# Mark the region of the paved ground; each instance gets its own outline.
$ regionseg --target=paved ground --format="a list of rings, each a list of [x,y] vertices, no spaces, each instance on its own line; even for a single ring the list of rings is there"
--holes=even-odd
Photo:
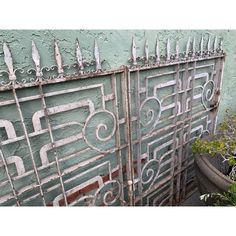
[[[205,206],[204,202],[199,199],[200,194],[198,191],[196,192],[183,202],[180,206]]]

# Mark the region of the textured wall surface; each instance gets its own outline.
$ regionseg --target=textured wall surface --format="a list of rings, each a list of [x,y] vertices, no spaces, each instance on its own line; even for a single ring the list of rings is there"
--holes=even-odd
[[[101,53],[101,57],[106,60],[104,67],[108,69],[113,69],[127,63],[127,59],[130,58],[130,51],[132,36],[135,36],[139,56],[143,55],[145,38],[147,38],[149,43],[150,54],[154,54],[156,37],[159,37],[162,50],[161,53],[164,54],[163,47],[168,36],[173,43],[179,38],[180,44],[180,51],[184,50],[188,37],[196,37],[196,44],[199,45],[200,38],[203,34],[206,44],[209,35],[213,36],[223,37],[223,47],[227,55],[226,59],[222,92],[221,103],[219,113],[219,121],[222,119],[224,111],[227,107],[232,108],[235,112],[234,99],[236,96],[236,40],[236,31],[232,30],[147,30],[0,30],[0,44],[4,41],[8,43],[12,51],[14,62],[16,67],[29,68],[33,66],[31,56],[31,40],[34,39],[40,52],[42,61],[42,66],[46,66],[55,64],[53,54],[53,40],[57,39],[60,45],[60,48],[63,58],[65,64],[71,64],[75,62],[75,41],[77,37],[80,41],[84,59],[92,59],[93,55],[93,50],[94,38],[97,39]],[[0,48],[0,69],[5,69],[3,58],[2,48]],[[172,43],[171,47],[173,51],[175,46]]]
[[[47,107],[51,107],[50,122],[54,129],[52,133],[57,147],[54,151],[50,144],[52,141],[46,130],[47,123],[43,113],[41,99],[32,99],[32,97],[38,96],[40,90],[36,87],[27,88],[17,91],[17,99],[21,99],[20,108],[23,114],[27,132],[31,135],[30,144],[26,142],[19,111],[13,102],[12,91],[1,92],[0,99],[5,105],[0,107],[0,119],[9,121],[16,133],[13,139],[1,128],[0,139],[4,141],[0,151],[8,158],[17,158],[24,163],[24,168],[16,173],[14,166],[9,164],[10,173],[14,179],[16,189],[19,189],[23,204],[42,205],[41,199],[35,191],[24,193],[23,185],[33,186],[37,181],[32,169],[33,159],[38,168],[39,176],[46,191],[46,202],[50,204],[60,198],[61,191],[57,171],[57,166],[54,160],[56,156],[60,157],[60,168],[62,172],[66,191],[80,191],[85,184],[89,186],[99,179],[101,188],[117,183],[105,179],[117,176],[119,171],[120,184],[122,183],[123,173],[122,168],[128,168],[126,161],[128,154],[126,144],[128,139],[124,105],[125,100],[124,93],[125,88],[123,80],[125,76],[119,74],[115,76],[103,76],[86,80],[79,80],[43,86]],[[48,30],[34,31],[13,30],[9,31],[0,31],[0,44],[7,42],[13,56],[14,69],[19,68],[26,70],[34,67],[31,54],[31,40],[35,41],[41,57],[41,67],[55,65],[54,52],[54,38],[58,42],[63,63],[71,65],[76,63],[75,50],[75,42],[78,37],[84,61],[93,61],[94,39],[98,42],[101,60],[106,59],[102,67],[108,70],[118,68],[122,65],[127,65],[131,54],[131,42],[134,35],[137,48],[137,56],[144,56],[144,50],[145,38],[149,44],[149,55],[155,55],[156,38],[159,37],[162,55],[166,54],[165,50],[168,37],[170,39],[171,47],[171,53],[175,53],[175,43],[178,39],[180,46],[179,52],[184,52],[189,37],[196,37],[196,51],[200,43],[200,38],[204,36],[204,49],[210,34],[213,43],[213,37],[224,38],[224,48],[227,54],[220,112],[220,121],[225,107],[232,107],[234,94],[233,75],[236,75],[234,68],[234,53],[233,37],[236,36],[234,31],[182,31],[178,30],[168,31],[142,30],[66,30],[60,31]],[[174,69],[176,66],[156,70],[165,74],[163,78],[156,77],[155,70],[131,74],[131,87],[130,100],[132,116],[132,136],[134,156],[141,157],[133,162],[137,164],[138,179],[142,179],[143,185],[151,183],[143,189],[148,192],[147,206],[153,198],[154,206],[159,195],[151,188],[155,181],[162,183],[170,194],[171,199],[174,194],[174,185],[180,191],[180,182],[193,179],[192,159],[181,160],[183,156],[191,157],[188,152],[190,146],[188,145],[175,157],[175,146],[171,140],[172,134],[156,136],[152,131],[153,126],[162,132],[175,121],[168,120],[172,113],[170,106],[174,104],[174,97],[168,98],[168,94],[175,91],[166,84],[172,83],[175,76],[167,73]],[[159,117],[158,113],[151,113],[149,107],[159,106],[156,99],[151,99],[150,94],[135,95],[138,90],[137,78],[145,78],[144,80],[140,79],[141,86],[153,94],[157,84],[162,88],[158,95],[159,99],[164,99],[162,103],[163,109],[162,117],[163,121],[157,128],[155,123],[148,123],[150,117]],[[204,126],[199,123],[205,122],[205,118],[193,122],[193,135],[198,135]],[[150,166],[156,170],[159,177],[159,168],[163,173],[160,179],[154,178],[153,182],[144,178],[150,178]],[[145,117],[144,127],[141,133],[137,127],[141,122],[135,123],[139,116],[139,109],[143,111],[141,117]],[[120,147],[119,141],[124,146],[119,155],[119,160],[113,153],[113,145]],[[3,54],[2,47],[0,46],[0,70],[6,70]],[[116,122],[112,114],[114,110],[119,116],[119,129],[114,128]],[[5,186],[0,192],[6,195],[12,190],[0,182],[1,186]],[[183,134],[176,132],[178,142],[184,143]],[[6,171],[0,171],[0,181],[6,179]],[[139,148],[136,147],[139,135],[144,136]],[[196,72],[201,75],[208,70],[199,62],[203,68]],[[170,163],[183,172],[175,174],[171,172],[174,168]],[[90,193],[100,196],[105,190],[96,192],[93,188]],[[99,160],[101,152],[109,150],[103,159]],[[144,154],[149,158],[145,165],[141,160]],[[162,164],[155,165],[157,157],[161,161],[167,158]],[[182,74],[182,84],[189,80]],[[149,83],[147,77],[158,79]],[[72,122],[66,129],[60,126]],[[127,173],[124,177],[124,182],[130,178]],[[127,192],[125,187],[123,199],[127,197]],[[200,83],[205,86],[205,82],[201,79]],[[84,109],[76,109],[72,107],[82,107]],[[142,185],[139,189],[139,194],[142,192]],[[145,109],[146,100],[149,105]],[[31,96],[31,100],[24,99]],[[187,118],[182,116],[177,119]],[[166,137],[164,142],[161,137]],[[173,176],[177,176],[176,182]],[[4,199],[0,197],[0,203]],[[100,183],[105,181],[106,185]],[[9,205],[14,204],[7,201]],[[174,154],[170,154],[171,149]],[[0,162],[0,167],[4,165]],[[183,97],[184,101],[188,100]]]

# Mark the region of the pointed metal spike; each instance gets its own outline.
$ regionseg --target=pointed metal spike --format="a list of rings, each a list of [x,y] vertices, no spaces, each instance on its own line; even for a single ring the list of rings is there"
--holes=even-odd
[[[132,39],[132,51],[131,49],[132,53],[131,51],[132,55],[132,63],[134,66],[137,65],[137,56],[136,45],[134,37]]]
[[[146,40],[145,42],[145,46],[144,50],[145,54],[145,63],[148,63],[149,59],[149,50],[148,41]]]
[[[159,40],[157,37],[156,42],[156,48],[155,52],[156,56],[155,54],[156,58],[156,63],[160,63],[160,51],[159,44]]]
[[[36,77],[41,77],[41,73],[40,60],[40,55],[36,46],[33,40],[32,41],[32,58],[34,62],[36,69]]]
[[[168,37],[167,42],[167,49],[166,47],[167,53],[166,60],[169,61],[170,59],[170,41]]]
[[[207,46],[207,51],[209,52],[210,51],[211,41],[211,36],[209,35]]]
[[[190,49],[190,37],[189,37],[187,42],[186,49],[186,55],[184,56],[188,57]]]
[[[179,59],[179,40],[177,40],[176,43],[176,59]]]
[[[217,36],[215,36],[213,47],[213,49],[216,53],[217,47]]]
[[[64,73],[63,65],[62,62],[62,58],[60,52],[59,47],[56,40],[55,39],[54,45],[55,53],[55,57],[58,69],[58,74],[61,75]]]
[[[98,45],[96,39],[94,41],[94,54],[96,66],[96,71],[98,71],[102,69],[101,66],[100,55]]]
[[[194,36],[192,44],[192,48],[193,56],[195,56],[196,52],[196,40]]]
[[[12,56],[10,50],[7,45],[8,44],[4,43],[3,44],[4,60],[6,65],[7,65],[9,73],[9,80],[12,80],[10,81],[16,80],[16,77],[14,71],[13,65],[13,61]]]
[[[200,55],[203,55],[203,50],[204,40],[202,35],[200,43]]]
[[[220,39],[219,49],[222,51],[223,49],[223,38]]]
[[[82,55],[80,47],[79,41],[77,38],[76,47],[76,57],[80,73],[83,74],[83,72],[84,68]]]

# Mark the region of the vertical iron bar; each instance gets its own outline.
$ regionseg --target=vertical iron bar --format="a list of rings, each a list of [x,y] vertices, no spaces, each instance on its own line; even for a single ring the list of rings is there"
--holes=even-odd
[[[186,153],[184,160],[185,161],[186,169],[184,171],[184,178],[183,193],[183,197],[185,196],[186,188],[187,170],[187,160],[189,152],[189,142],[191,133],[192,125],[192,110],[193,104],[194,90],[196,67],[196,59],[193,63],[192,79],[192,84],[190,81],[191,90],[190,107],[190,108],[187,114],[188,122],[187,138],[186,150],[185,154]]]
[[[171,165],[171,175],[172,177],[170,181],[171,182],[170,193],[170,199],[169,201],[171,206],[173,203],[174,182],[175,166],[175,162],[176,146],[177,128],[176,122],[177,124],[178,108],[178,100],[179,80],[180,76],[179,75],[180,66],[181,65],[177,64],[175,79],[176,80],[175,89],[174,94],[175,92],[174,105],[175,103],[174,113],[173,111],[174,115],[175,113],[173,121],[174,129],[172,150],[173,150],[171,157],[172,160]]]
[[[184,92],[182,95],[181,103],[182,107],[182,115],[183,115],[181,120],[183,121],[179,137],[180,143],[179,155],[178,162],[177,173],[178,171],[177,180],[177,188],[176,201],[179,202],[180,200],[180,193],[181,183],[181,179],[182,163],[184,158],[183,157],[184,133],[185,122],[187,115],[187,108],[186,104],[187,98],[187,92],[188,86],[187,88],[189,73],[188,66],[189,68],[189,62],[186,62],[185,67],[185,69],[182,82],[183,84],[183,88],[182,88]]]
[[[12,190],[13,195],[16,201],[17,206],[20,206],[20,202],[18,197],[17,192],[15,189],[12,178],[11,177],[7,164],[7,162],[6,158],[3,153],[2,148],[0,145],[0,155],[4,165],[5,169],[8,179],[9,182]]]
[[[134,182],[133,167],[132,148],[133,150],[132,143],[132,138],[131,129],[132,125],[131,116],[131,100],[130,77],[130,73],[128,67],[125,67],[124,74],[124,79],[125,81],[123,82],[125,98],[125,118],[127,126],[127,134],[128,152],[127,173],[129,194],[129,202],[130,206],[133,206],[134,204]]]
[[[143,204],[142,191],[142,182],[141,178],[142,178],[141,174],[142,170],[141,161],[141,145],[142,139],[141,135],[140,118],[140,72],[141,71],[137,70],[137,79],[136,79],[135,80],[136,89],[135,90],[135,98],[136,108],[137,124],[137,139],[139,140],[138,144],[137,153],[137,165],[138,183],[138,188],[139,194],[141,198],[140,199],[141,205]],[[136,77],[135,75],[135,79]]]
[[[48,111],[46,105],[46,103],[43,91],[42,82],[42,78],[40,75],[39,80],[39,82],[38,87],[39,85],[39,90],[43,108],[44,113],[46,122],[48,127],[49,134],[50,140],[54,154],[55,159],[57,168],[58,175],[59,177],[62,190],[63,198],[64,196],[65,205],[67,206],[68,204],[64,185],[60,168],[60,166],[57,149],[55,145],[55,144],[52,132],[52,128],[50,122]],[[37,68],[37,65],[40,69],[40,56],[37,49],[36,45],[32,42],[32,57],[34,61],[34,62],[38,62],[34,64],[36,65]],[[34,54],[35,53],[37,54]]]
[[[120,146],[121,146],[120,141],[120,135],[119,118],[119,114],[117,96],[117,88],[116,75],[114,74],[112,74],[111,82],[113,93],[115,97],[113,101],[113,105],[116,115],[116,126],[117,124],[116,130],[117,130],[115,134],[116,138],[116,147],[118,150],[116,153],[117,158],[119,165],[119,173],[121,188],[121,204],[123,207],[124,203],[124,190],[123,179],[123,175],[122,156]]]
[[[30,155],[32,163],[39,189],[41,197],[42,197],[43,205],[46,206],[46,202],[44,196],[40,179],[38,173],[31,145],[26,126],[24,122],[24,118],[22,113],[21,108],[16,91],[15,86],[16,82],[16,78],[15,74],[13,70],[13,64],[11,54],[9,49],[5,43],[3,45],[4,55],[4,59],[9,71],[9,79],[12,83],[11,87],[12,89],[13,96],[16,104],[17,110],[19,114],[23,130],[27,143],[28,149],[29,147]]]

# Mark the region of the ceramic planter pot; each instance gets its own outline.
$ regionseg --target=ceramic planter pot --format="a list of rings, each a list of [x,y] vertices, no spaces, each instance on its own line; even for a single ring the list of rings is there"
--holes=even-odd
[[[227,163],[226,162],[222,163],[222,158],[219,156],[212,157],[208,155],[199,154],[195,154],[194,158],[195,160],[195,166],[196,178],[199,190],[201,194],[216,192],[223,192],[227,191],[229,187],[233,182],[226,174],[228,173],[229,167]],[[212,138],[210,137],[206,138],[203,138],[209,140]]]

